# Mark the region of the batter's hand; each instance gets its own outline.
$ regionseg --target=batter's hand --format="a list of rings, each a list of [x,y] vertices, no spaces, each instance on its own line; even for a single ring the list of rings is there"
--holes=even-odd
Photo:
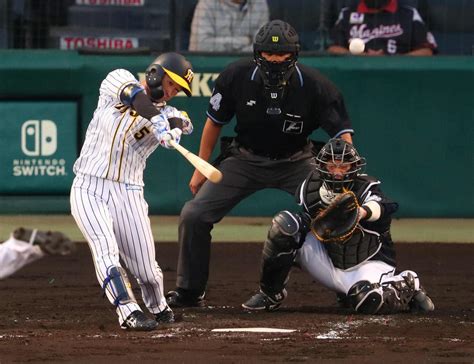
[[[203,175],[197,170],[196,169],[189,183],[189,187],[193,195],[197,194],[197,193],[202,186],[206,180],[206,177]]]
[[[164,147],[168,149],[175,149],[170,143],[171,140],[175,141],[174,142],[179,144],[181,135],[182,133],[181,129],[177,128],[175,128],[161,134],[160,139],[160,144]]]
[[[187,135],[191,134],[193,130],[193,126],[189,117],[187,113],[184,111],[177,110],[176,108],[169,106],[165,106],[161,111],[166,117],[169,121],[171,128],[178,127],[182,130],[183,134]]]

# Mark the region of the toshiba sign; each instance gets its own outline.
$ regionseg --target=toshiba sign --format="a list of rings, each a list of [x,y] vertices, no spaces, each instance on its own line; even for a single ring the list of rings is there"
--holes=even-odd
[[[131,37],[95,37],[73,36],[65,36],[60,38],[60,49],[65,50],[70,50],[87,47],[87,48],[110,49],[119,49],[138,48],[139,43],[137,38]]]

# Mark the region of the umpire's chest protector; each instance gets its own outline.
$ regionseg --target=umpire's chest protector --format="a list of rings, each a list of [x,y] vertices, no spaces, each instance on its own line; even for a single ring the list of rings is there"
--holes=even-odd
[[[295,71],[290,79],[289,83],[285,88],[285,93],[279,105],[281,113],[277,115],[267,115],[268,101],[264,95],[265,90],[257,68],[254,76],[248,77],[240,81],[240,87],[235,87],[233,91],[236,104],[236,117],[237,121],[236,132],[245,140],[250,134],[258,136],[261,144],[263,134],[272,144],[286,145],[287,143],[305,145],[307,137],[320,126],[315,113],[316,107],[313,97],[308,87],[305,86],[299,73]]]

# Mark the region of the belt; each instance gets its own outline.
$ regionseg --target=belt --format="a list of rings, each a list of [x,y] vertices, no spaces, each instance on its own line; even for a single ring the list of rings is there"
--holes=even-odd
[[[298,153],[302,151],[302,150],[291,151],[287,151],[279,153],[274,153],[262,151],[256,151],[250,148],[241,146],[240,148],[241,148],[250,153],[270,160],[274,160],[287,159]]]

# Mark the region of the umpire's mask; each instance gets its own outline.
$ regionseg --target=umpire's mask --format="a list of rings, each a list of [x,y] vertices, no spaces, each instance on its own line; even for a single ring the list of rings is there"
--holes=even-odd
[[[294,70],[300,48],[298,35],[291,25],[281,20],[273,20],[262,27],[256,35],[254,45],[254,59],[259,68],[265,87],[265,96],[269,104],[267,113],[273,115],[281,113],[280,107],[280,103],[283,98],[286,85]],[[262,56],[262,52],[275,53],[280,54],[291,53],[291,57],[283,62],[273,62],[269,61]]]

